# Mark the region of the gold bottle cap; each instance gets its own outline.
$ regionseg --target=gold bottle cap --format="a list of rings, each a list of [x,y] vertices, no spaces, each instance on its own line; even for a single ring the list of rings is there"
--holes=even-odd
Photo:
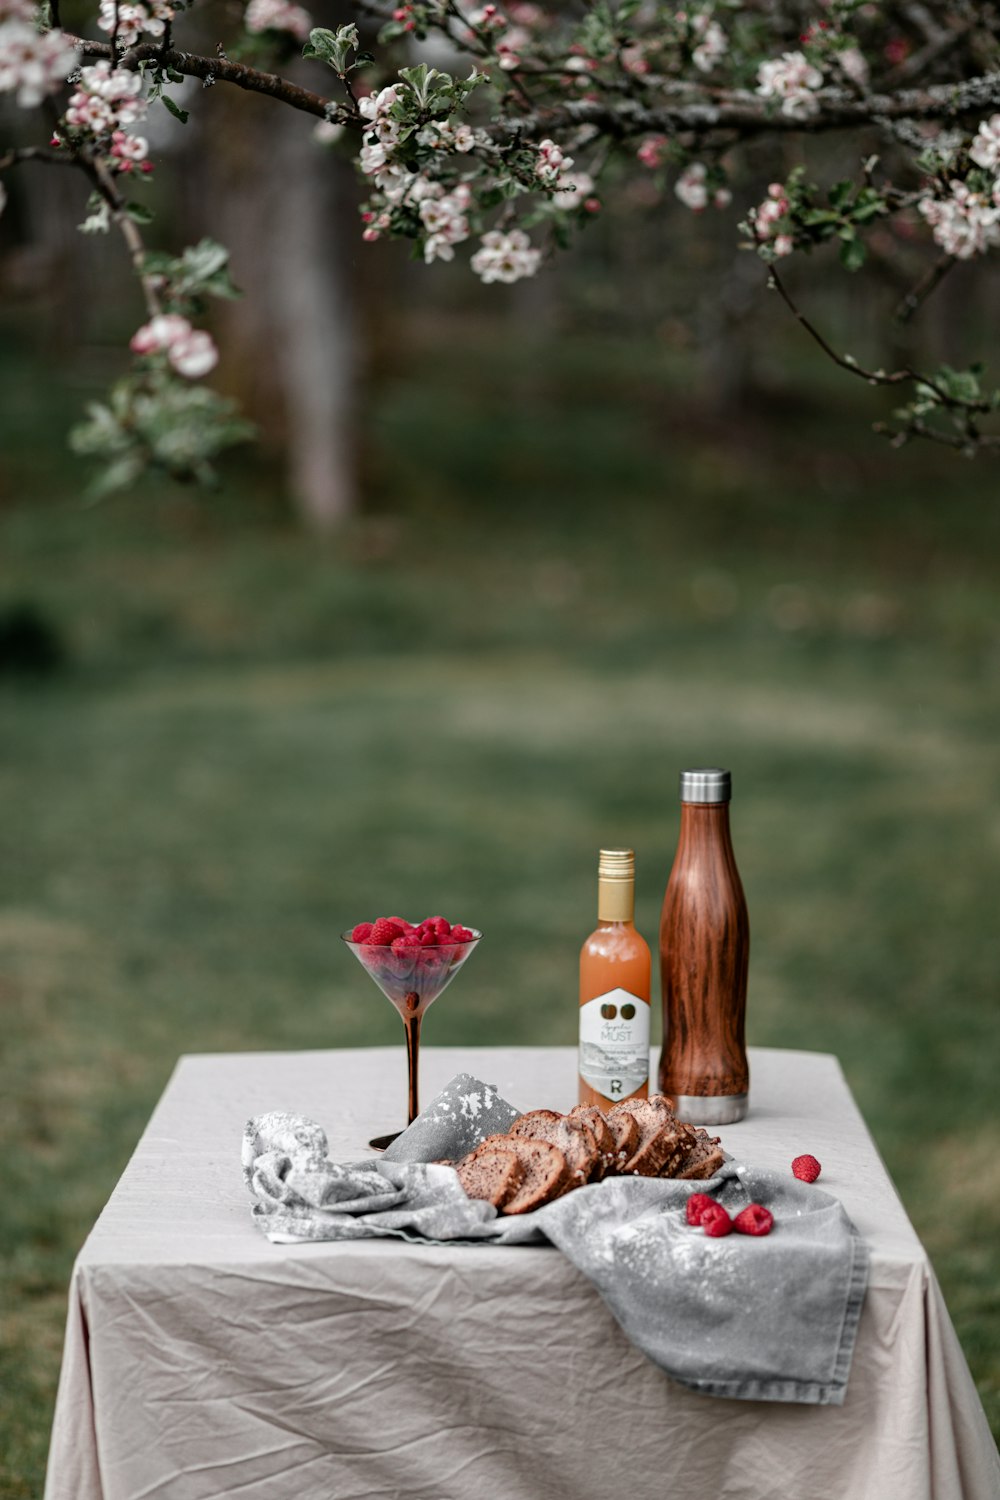
[[[601,849],[599,854],[598,891],[598,916],[600,921],[632,921],[634,913],[634,892],[635,862],[634,851],[630,849]]]

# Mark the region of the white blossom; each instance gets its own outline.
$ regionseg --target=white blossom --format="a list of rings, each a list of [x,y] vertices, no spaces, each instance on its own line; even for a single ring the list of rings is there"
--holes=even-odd
[[[102,60],[81,70],[76,91],[72,94],[64,118],[67,125],[102,136],[140,121],[147,114],[148,102],[142,95],[142,78],[138,73],[121,68],[112,68],[110,62]]]
[[[1000,165],[1000,114],[996,114],[980,124],[969,152],[971,160],[985,170],[995,171]]]
[[[267,31],[284,31],[301,41],[306,41],[313,26],[312,18],[307,11],[287,0],[249,0],[244,16],[244,25],[249,32],[256,34]]]
[[[39,33],[33,25],[18,18],[0,23],[0,92],[14,92],[17,104],[25,108],[35,107],[48,95],[62,86],[77,64],[77,53],[62,31],[57,29]]]
[[[388,165],[388,150],[386,146],[380,143],[364,144],[359,154],[359,164],[362,172],[368,176],[375,176]]]
[[[110,209],[106,201],[101,200],[88,215],[86,219],[78,226],[79,231],[85,234],[108,233],[111,224]]]
[[[726,34],[720,25],[703,12],[694,18],[691,29],[699,40],[692,52],[692,61],[701,72],[709,72],[722,57],[728,52],[729,44]]]
[[[325,146],[333,145],[342,137],[345,127],[333,121],[324,119],[319,121],[313,129],[312,138],[318,144]]]
[[[472,257],[471,266],[484,283],[501,282],[510,283],[535,274],[541,260],[541,252],[531,246],[528,237],[523,231],[515,229],[506,234],[500,231],[490,231],[481,238],[481,249]]]
[[[781,100],[781,113],[791,118],[804,119],[816,113],[819,107],[812,92],[822,86],[823,78],[819,70],[810,63],[801,51],[785,52],[781,58],[765,61],[758,69],[758,81],[757,94],[766,98],[777,98]]]
[[[869,68],[866,60],[859,48],[853,46],[844,49],[836,54],[836,60],[843,74],[852,82],[862,88],[867,86],[869,79]]]
[[[994,186],[993,202],[982,194],[971,191],[963,181],[952,181],[948,198],[926,197],[919,202],[918,210],[932,229],[934,241],[947,253],[959,259],[968,259],[1000,244],[1000,207],[996,201],[1000,194]]]
[[[592,193],[594,188],[593,178],[585,172],[563,174],[560,178],[558,189],[552,196],[552,202],[558,208],[565,211],[574,209]]]
[[[708,191],[706,183],[707,168],[702,162],[692,162],[683,171],[675,185],[675,193],[682,203],[695,212],[701,212],[708,204]]]
[[[119,47],[130,48],[145,34],[158,40],[164,34],[166,23],[173,19],[174,9],[163,0],[136,0],[132,3],[118,3],[116,16],[116,0],[100,0],[98,26],[108,34],[115,33]]]
[[[33,21],[36,8],[33,0],[0,0],[0,23],[14,20]]]

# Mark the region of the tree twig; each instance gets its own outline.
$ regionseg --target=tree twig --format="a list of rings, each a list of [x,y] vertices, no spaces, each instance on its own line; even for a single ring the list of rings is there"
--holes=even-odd
[[[909,321],[927,300],[948,273],[957,263],[955,257],[943,254],[907,294],[901,300],[894,311],[893,316],[894,322],[905,323]]]
[[[935,395],[943,407],[969,414],[990,412],[993,408],[990,402],[956,396],[946,391],[933,379],[907,367],[891,372],[867,369],[851,357],[840,355],[795,303],[772,265],[769,269],[769,283],[779,294],[795,318],[828,357],[839,367],[872,385],[895,386],[906,383],[913,383],[925,387]]]
[[[323,96],[300,86],[280,76],[220,57],[208,57],[175,49],[164,50],[158,42],[140,44],[130,50],[119,64],[134,67],[145,61],[155,61],[160,67],[205,80],[210,76],[216,81],[227,82],[246,90],[266,95],[307,113],[360,129],[364,123],[356,115]],[[114,59],[109,44],[67,35],[67,41],[86,57]]]

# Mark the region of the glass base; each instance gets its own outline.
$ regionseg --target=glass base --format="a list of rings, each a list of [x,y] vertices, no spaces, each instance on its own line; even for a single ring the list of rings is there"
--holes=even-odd
[[[746,1116],[748,1108],[748,1092],[725,1096],[694,1096],[672,1095],[675,1114],[682,1121],[696,1125],[723,1125],[735,1123]]]
[[[402,1134],[402,1130],[394,1132],[370,1139],[368,1143],[371,1148],[381,1151],[387,1148]]]

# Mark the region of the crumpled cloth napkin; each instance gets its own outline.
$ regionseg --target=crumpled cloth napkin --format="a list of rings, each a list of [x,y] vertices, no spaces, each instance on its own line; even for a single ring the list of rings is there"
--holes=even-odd
[[[470,1074],[458,1074],[381,1158],[343,1165],[329,1162],[325,1132],[313,1122],[292,1114],[268,1113],[247,1122],[242,1166],[256,1223],[274,1243],[394,1236],[439,1242],[552,1243],[593,1283],[632,1342],[677,1382],[701,1393],[731,1398],[842,1405],[869,1271],[867,1249],[837,1198],[795,1179],[730,1160],[708,1183],[619,1176],[583,1186],[529,1214],[505,1218],[486,1203],[467,1198],[453,1169],[435,1159],[456,1159],[489,1134],[505,1131],[519,1112]],[[708,1191],[734,1214],[751,1201],[765,1204],[775,1216],[770,1236],[711,1238],[686,1223],[685,1204],[693,1191]]]

